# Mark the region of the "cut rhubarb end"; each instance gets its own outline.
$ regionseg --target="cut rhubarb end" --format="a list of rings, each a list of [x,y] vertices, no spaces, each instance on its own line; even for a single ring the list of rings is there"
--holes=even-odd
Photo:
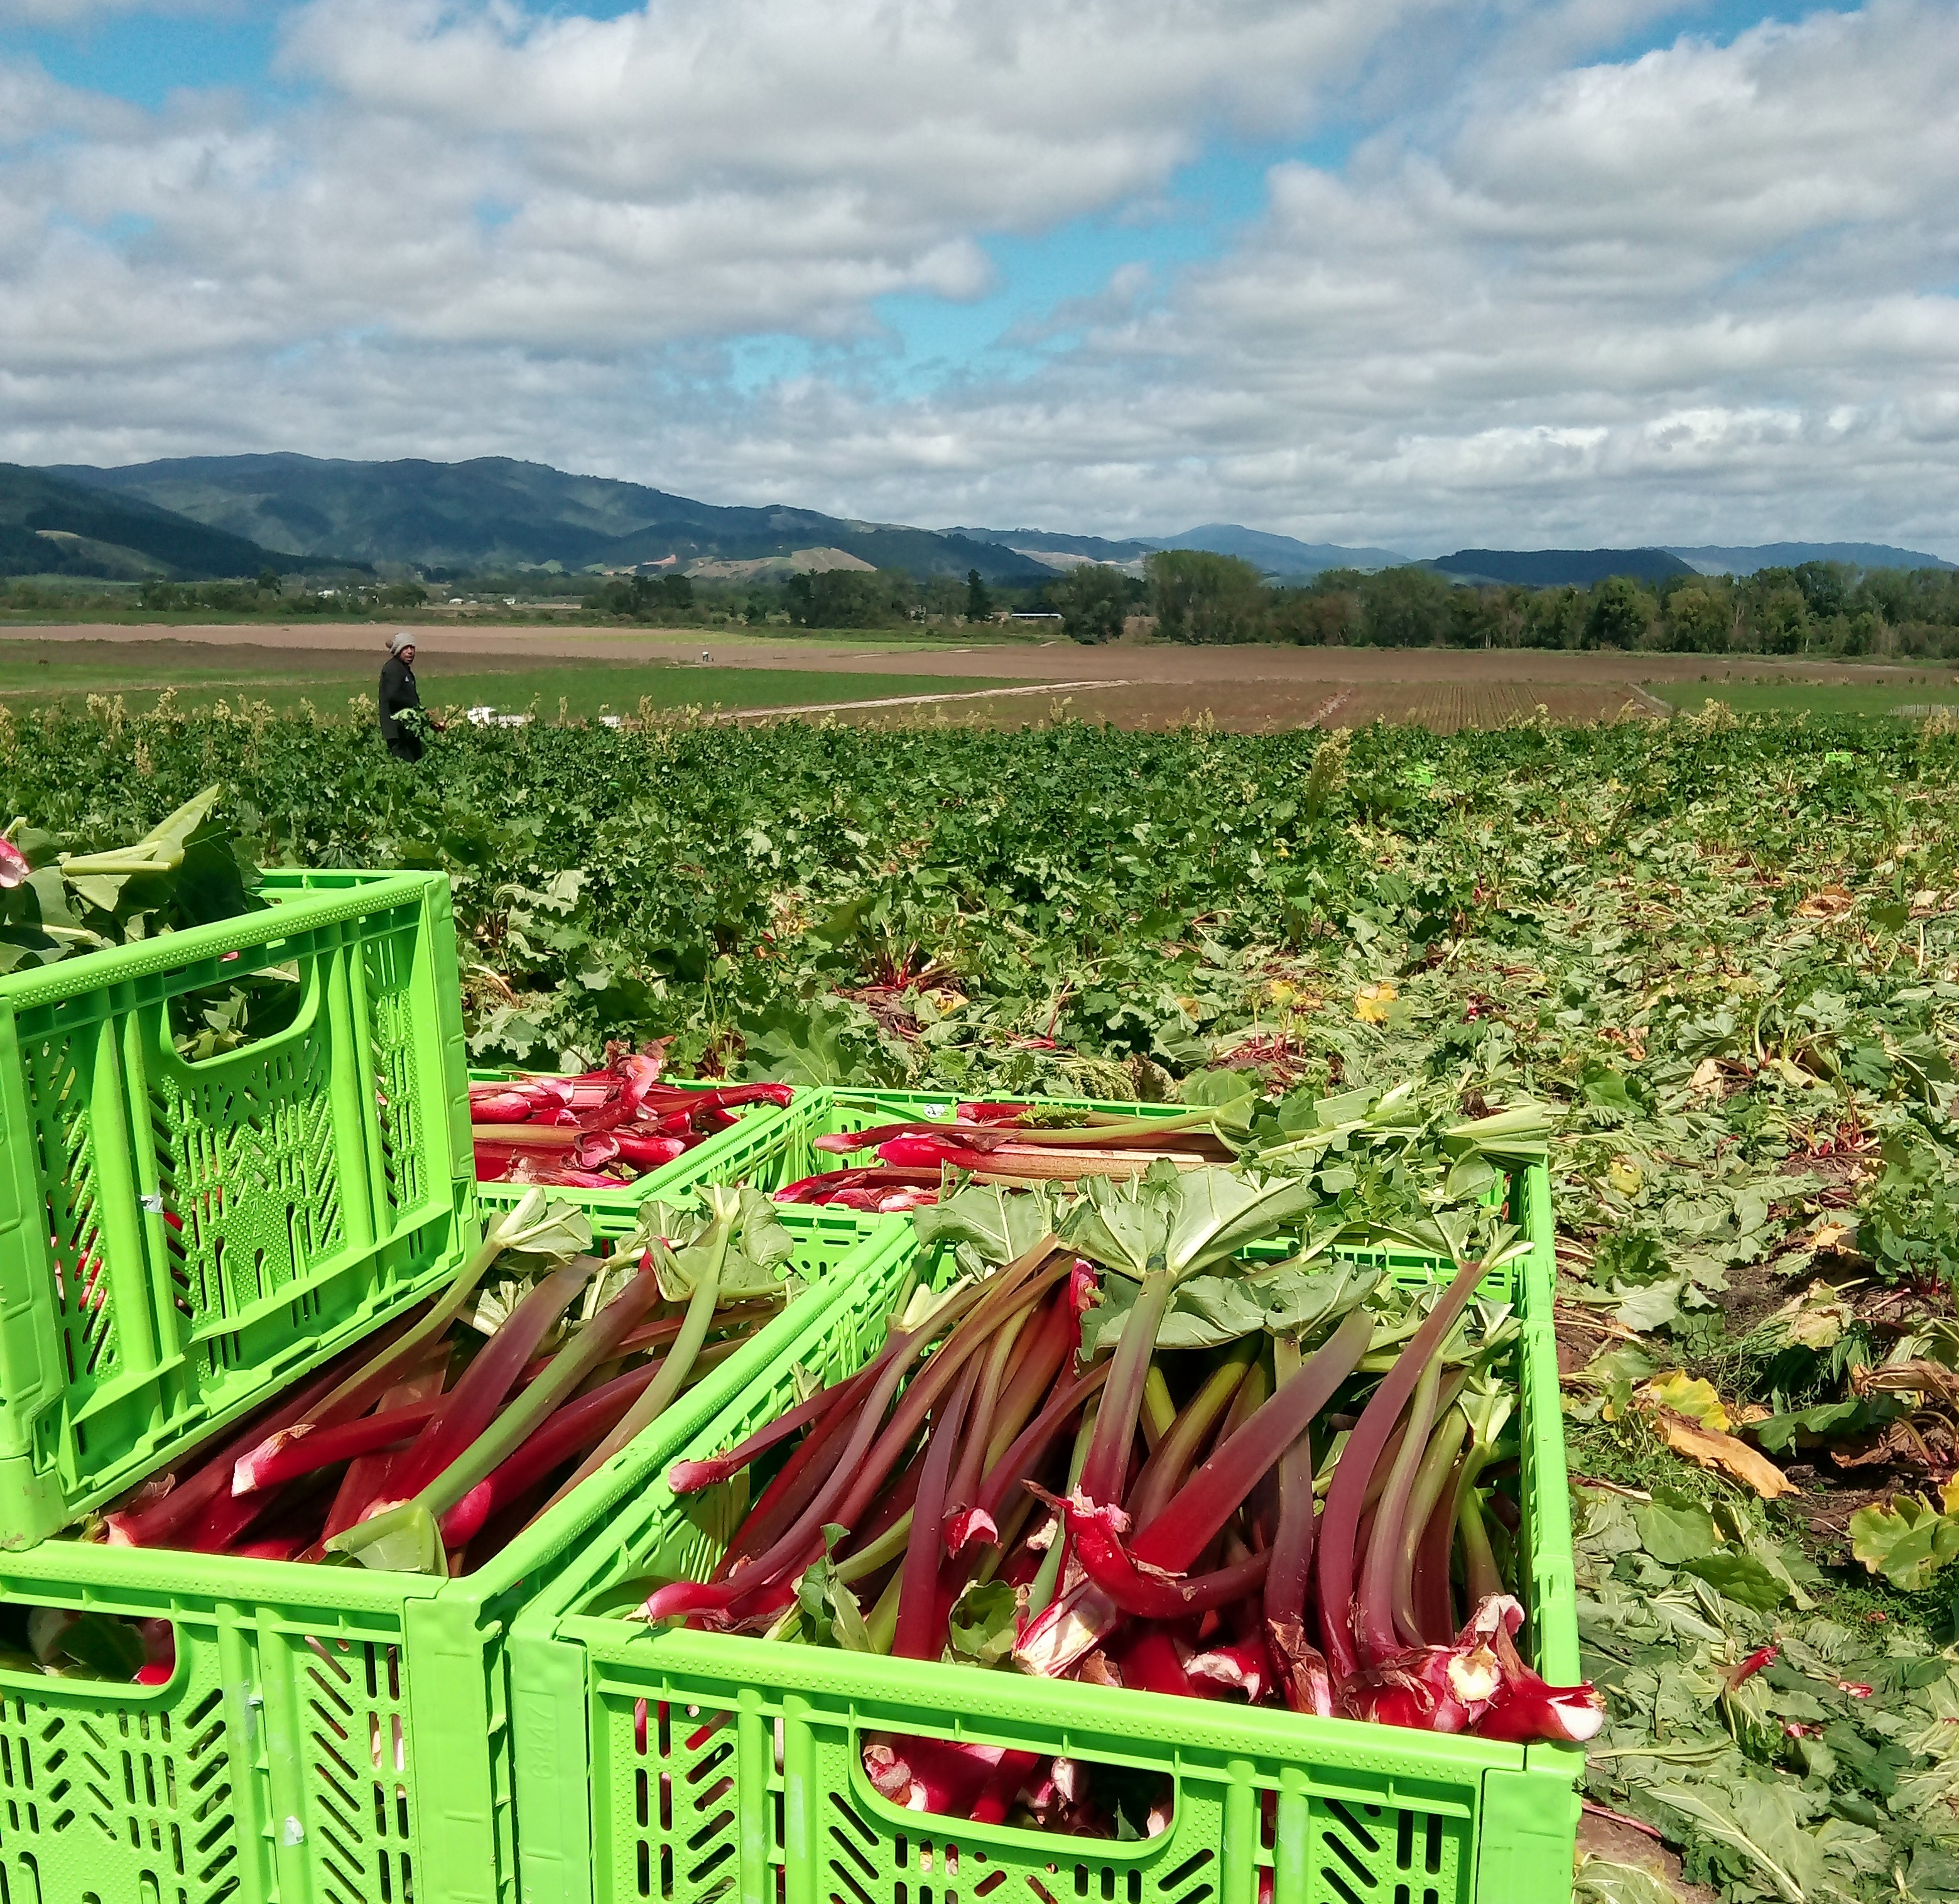
[[[740,1592],[738,1575],[735,1582],[708,1583],[687,1580],[676,1581],[655,1591],[640,1609],[643,1617],[649,1620],[666,1620],[724,1609]]]
[[[988,1545],[998,1545],[999,1531],[993,1517],[984,1510],[976,1508],[960,1512],[949,1518],[945,1525],[945,1546],[949,1555],[958,1555],[967,1545],[976,1541]]]
[[[1474,1729],[1478,1737],[1509,1743],[1585,1743],[1598,1735],[1607,1718],[1602,1696],[1589,1683],[1571,1688],[1554,1688],[1533,1674],[1527,1683],[1507,1680]]]
[[[1263,1638],[1255,1637],[1233,1645],[1194,1654],[1184,1665],[1186,1676],[1244,1694],[1249,1704],[1257,1705],[1275,1677],[1272,1658]]]

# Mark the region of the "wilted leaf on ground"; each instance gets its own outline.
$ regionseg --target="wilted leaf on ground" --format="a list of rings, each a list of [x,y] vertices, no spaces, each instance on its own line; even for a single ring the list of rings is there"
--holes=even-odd
[[[1685,1416],[1702,1426],[1719,1432],[1729,1427],[1729,1419],[1713,1384],[1703,1378],[1689,1378],[1682,1370],[1675,1369],[1655,1376],[1639,1390],[1639,1399]]]
[[[1755,1450],[1729,1435],[1711,1430],[1670,1410],[1657,1407],[1650,1412],[1656,1429],[1673,1451],[1705,1467],[1716,1468],[1752,1489],[1761,1499],[1771,1499],[1799,1491],[1779,1469]]]
[[[1572,1904],[1678,1904],[1678,1893],[1656,1873],[1642,1867],[1594,1858],[1585,1860],[1574,1878]]]

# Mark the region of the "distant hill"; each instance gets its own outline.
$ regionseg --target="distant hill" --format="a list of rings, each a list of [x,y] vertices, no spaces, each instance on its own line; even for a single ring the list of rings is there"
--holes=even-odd
[[[1380,548],[1311,544],[1287,536],[1251,529],[1238,525],[1213,523],[1160,541],[1157,547],[1204,550],[1241,558],[1271,575],[1284,579],[1307,577],[1328,569],[1348,567],[1370,571],[1408,564],[1411,558]]]
[[[1795,567],[1808,561],[1837,562],[1863,568],[1951,569],[1959,565],[1931,555],[1887,545],[1860,542],[1782,542],[1745,547],[1673,547],[1668,551],[1701,574],[1745,575],[1770,567]]]
[[[115,495],[31,468],[0,463],[0,574],[60,574],[119,580],[210,580],[256,575],[268,567],[284,573],[323,565],[267,548],[250,538],[212,527],[137,497]]]
[[[1628,550],[1548,550],[1520,551],[1471,548],[1432,560],[1427,565],[1453,580],[1535,586],[1573,586],[1587,587],[1612,576],[1624,576],[1653,581],[1696,572],[1678,555],[1656,547]]]
[[[994,542],[891,525],[847,520],[789,507],[735,507],[712,505],[626,482],[569,474],[538,464],[496,457],[448,463],[418,459],[383,462],[334,460],[278,454],[176,459],[109,469],[66,465],[52,473],[125,497],[138,497],[217,529],[323,556],[475,571],[557,564],[569,571],[622,569],[651,564],[686,570],[701,563],[751,564],[760,569],[840,566],[833,554],[923,577],[980,571],[988,581],[1025,583],[1046,580],[1051,570]]]
[[[946,529],[946,535],[1000,544],[1057,571],[1088,561],[1139,571],[1142,560],[1159,545],[1143,540],[1116,540],[1027,529],[1006,529],[962,527]]]
[[[1240,557],[1275,578],[1303,579],[1330,568],[1351,567],[1368,571],[1408,564],[1412,558],[1386,549],[1313,544],[1235,524],[1212,523],[1168,537],[1115,540],[1031,529],[995,530],[973,528],[951,530],[948,533],[997,541],[1037,560],[1049,558],[1055,567],[1067,567],[1085,560],[1136,569],[1151,551],[1167,548],[1203,550]]]

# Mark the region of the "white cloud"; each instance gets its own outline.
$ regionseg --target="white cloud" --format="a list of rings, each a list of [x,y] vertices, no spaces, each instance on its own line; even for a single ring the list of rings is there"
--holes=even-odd
[[[897,7],[881,0],[666,0],[605,23],[484,5],[315,0],[288,35],[281,66],[308,103],[268,116],[229,97],[179,97],[156,115],[64,91],[30,68],[0,70],[0,453],[50,461],[282,446],[344,455],[522,453],[729,501],[786,500],[883,518],[1158,529],[1223,517],[1349,542],[1722,541],[1839,533],[1947,548],[1959,495],[1959,37],[1938,0],[1892,0],[1610,63],[1570,66],[1567,49],[1636,30],[1658,9],[1645,0],[1507,9],[1445,91],[1380,128],[1338,174],[1290,162],[1270,173],[1267,211],[1221,259],[1176,275],[1126,265],[1103,292],[1017,323],[1016,345],[1052,354],[1018,382],[987,382],[976,367],[926,395],[894,396],[873,300],[898,291],[970,300],[992,281],[982,239],[1153,201],[1221,131],[1253,138],[1303,129],[1348,85],[1403,95],[1464,30],[1462,10],[1272,0],[941,0]],[[814,342],[810,369],[742,395],[727,349],[741,337],[788,334]]]

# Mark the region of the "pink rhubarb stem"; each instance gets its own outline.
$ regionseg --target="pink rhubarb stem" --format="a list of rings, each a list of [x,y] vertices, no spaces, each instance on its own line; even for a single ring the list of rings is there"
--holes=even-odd
[[[1326,1657],[1337,1681],[1351,1677],[1359,1664],[1352,1626],[1355,1549],[1361,1507],[1381,1448],[1398,1420],[1423,1370],[1469,1301],[1483,1271],[1479,1263],[1464,1264],[1372,1397],[1338,1458],[1319,1532],[1318,1578],[1320,1621]]]
[[[936,1634],[941,1527],[948,1483],[968,1407],[982,1370],[970,1360],[934,1416],[910,1523],[892,1656],[916,1659],[936,1658],[944,1643]]]
[[[1357,1365],[1371,1340],[1375,1321],[1369,1311],[1358,1307],[1351,1312],[1295,1376],[1278,1391],[1193,1474],[1163,1511],[1135,1538],[1136,1559],[1171,1572],[1181,1572],[1192,1565],[1260,1479],[1295,1442]]]
[[[1439,1354],[1432,1356],[1420,1375],[1410,1403],[1407,1429],[1377,1510],[1362,1568],[1357,1608],[1356,1638],[1365,1664],[1380,1664],[1401,1650],[1402,1644],[1393,1619],[1395,1565],[1416,1473],[1426,1454],[1440,1388]]]

